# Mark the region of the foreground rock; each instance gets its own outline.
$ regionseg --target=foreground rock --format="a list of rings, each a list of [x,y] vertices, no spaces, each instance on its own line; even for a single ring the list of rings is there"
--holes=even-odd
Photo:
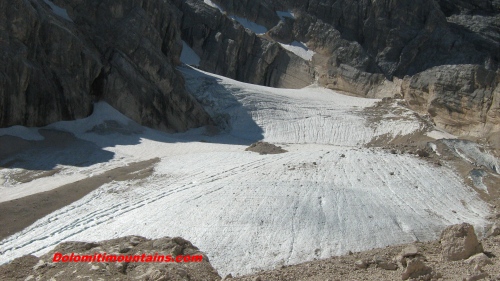
[[[104,100],[127,116],[140,124],[168,131],[180,131],[208,124],[209,118],[202,108],[185,90],[182,76],[176,71],[182,46],[180,38],[180,12],[168,1],[78,1],[62,0],[52,1],[26,0],[14,0],[0,2],[0,51],[1,55],[0,76],[0,128],[14,125],[43,126],[53,122],[86,117],[92,113],[94,101]]]
[[[75,280],[83,278],[95,280],[212,280],[221,280],[220,276],[210,264],[207,257],[189,242],[181,238],[163,238],[151,240],[136,236],[129,236],[121,238],[94,243],[78,242],[65,242],[59,245],[52,251],[38,258],[31,255],[16,259],[9,264],[0,266],[0,280]],[[88,262],[53,262],[54,253],[82,255],[93,255],[97,253],[105,253],[109,255],[157,255],[188,256],[193,257],[202,255],[202,262],[177,263],[173,262]]]
[[[441,235],[440,241],[442,245],[442,252],[441,252],[443,260],[454,261],[466,259],[475,254],[483,252],[483,248],[481,244],[478,240],[472,225],[465,223],[462,224],[450,226],[443,231]]]
[[[481,241],[487,251],[486,254],[481,253],[462,261],[455,261],[443,260],[441,256],[441,245],[439,241],[417,242],[405,245],[395,246],[354,253],[350,252],[346,255],[338,257],[333,257],[323,260],[318,260],[290,266],[280,266],[273,270],[240,277],[233,277],[233,280],[239,280],[250,281],[256,278],[269,281],[274,280],[312,280],[316,281],[325,280],[456,280],[500,280],[500,239],[496,237],[488,237]],[[399,261],[404,260],[404,264],[398,263],[399,267],[395,270],[388,270],[380,266],[381,262],[388,261],[392,258]],[[452,228],[460,229],[462,225],[457,225]]]
[[[422,276],[426,276],[431,274],[432,270],[432,268],[428,266],[419,258],[415,258],[408,261],[407,266],[402,274],[402,280],[406,280],[410,278],[418,278]],[[430,278],[428,277],[424,279],[430,280]]]

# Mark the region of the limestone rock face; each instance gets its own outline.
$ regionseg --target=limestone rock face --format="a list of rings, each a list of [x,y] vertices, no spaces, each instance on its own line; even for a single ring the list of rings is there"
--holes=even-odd
[[[178,65],[181,46],[179,27],[180,12],[167,1],[79,1],[59,0],[49,1],[27,0],[14,0],[0,2],[0,32],[2,63],[0,67],[0,106],[3,110],[0,114],[0,127],[15,125],[42,126],[55,121],[87,117],[92,111],[92,103],[97,100],[104,100],[129,117],[144,125],[168,131],[176,131],[207,124],[210,118],[184,88],[182,76],[174,69]]]
[[[440,240],[442,248],[442,256],[443,260],[450,261],[454,261],[466,259],[476,254],[484,252],[481,244],[480,244],[474,231],[474,227],[472,225],[465,223],[458,225],[453,225],[448,227],[442,232]]]
[[[496,136],[488,132],[500,132],[500,85],[500,72],[488,70],[478,65],[451,65],[432,68],[410,77],[405,77],[401,91],[411,107],[423,113],[429,113],[437,125],[459,135],[477,137],[485,136],[492,138]]]
[[[0,53],[1,57],[0,76],[0,127],[15,125],[40,126],[53,122],[85,117],[92,112],[92,98],[90,94],[92,83],[99,74],[102,65],[97,51],[93,46],[81,41],[78,31],[73,28],[72,24],[50,13],[50,7],[44,5],[38,1],[13,0],[0,2]]]
[[[222,13],[217,9],[204,4],[196,0],[188,0],[186,1],[177,1],[177,5],[183,13],[182,24],[182,37],[201,58],[200,69],[221,75],[241,81],[274,87],[299,88],[310,85],[313,81],[314,72],[307,61],[284,49],[277,43],[258,36]]]

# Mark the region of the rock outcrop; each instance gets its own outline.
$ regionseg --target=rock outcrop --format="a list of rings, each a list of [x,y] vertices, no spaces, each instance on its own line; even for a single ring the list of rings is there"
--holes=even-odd
[[[218,280],[222,279],[211,265],[206,255],[188,241],[178,237],[174,238],[168,237],[152,240],[137,236],[129,236],[120,238],[93,243],[83,242],[64,242],[55,247],[55,249],[39,258],[32,255],[23,256],[14,260],[10,263],[0,266],[0,279],[5,281],[14,280],[60,280],[76,280],[84,277],[93,280],[199,280]],[[171,256],[175,258],[179,257],[193,259],[197,258],[196,262],[171,262],[113,261],[113,256],[117,257],[140,256],[145,255],[146,260],[148,255],[155,256]],[[73,253],[72,260],[79,259],[83,256],[92,257],[97,254],[101,254],[101,261],[85,262],[62,262],[62,255],[70,258]],[[108,255],[108,261],[102,260],[104,254]],[[61,256],[54,255],[59,252]],[[201,262],[198,257],[202,258]]]
[[[429,114],[438,126],[461,136],[480,137],[485,137],[493,140],[499,137],[500,127],[500,72],[489,70],[477,65],[451,65],[435,67],[417,74],[411,77],[406,77],[402,84],[402,92],[405,98],[413,109],[424,114]]]
[[[15,125],[40,126],[60,120],[69,120],[88,116],[92,111],[93,101],[104,100],[129,117],[144,125],[168,131],[179,131],[209,123],[209,117],[192,97],[185,91],[182,76],[176,71],[182,46],[180,38],[180,12],[167,1],[122,1],[14,0],[0,2],[0,45],[2,60],[0,68],[0,127]]]

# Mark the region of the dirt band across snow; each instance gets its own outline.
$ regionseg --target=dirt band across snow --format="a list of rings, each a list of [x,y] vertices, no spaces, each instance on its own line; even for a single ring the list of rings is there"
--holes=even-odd
[[[133,163],[127,166],[113,169],[102,174],[62,186],[52,190],[0,203],[0,240],[5,238],[27,227],[39,219],[51,213],[80,199],[100,186],[113,180],[120,181],[145,178],[152,174],[152,166],[160,160],[156,158],[154,159]]]

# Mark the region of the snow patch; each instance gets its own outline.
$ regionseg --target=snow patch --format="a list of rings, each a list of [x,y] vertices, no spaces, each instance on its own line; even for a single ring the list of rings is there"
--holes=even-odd
[[[429,142],[428,145],[436,155],[440,156],[441,155],[438,151],[437,149],[437,145],[435,143]]]
[[[180,59],[181,61],[182,62],[186,64],[195,66],[199,66],[201,58],[200,60],[200,58],[190,46],[184,41],[182,41],[183,45],[183,47]]]
[[[66,9],[54,4],[51,0],[44,0],[45,3],[50,6],[50,7],[54,13],[55,14],[63,18],[68,21],[73,22],[73,21],[69,16]]]
[[[295,19],[295,16],[292,12],[288,11],[276,11],[276,14],[279,16],[282,21],[286,18],[290,18]]]
[[[214,8],[215,8],[219,9],[222,13],[224,12],[222,8],[218,5],[213,2],[214,1],[208,0],[204,0],[204,3]]]
[[[287,50],[306,60],[311,61],[315,53],[315,52],[309,49],[308,48],[304,43],[296,41],[294,41],[290,44],[286,44],[280,43],[281,46]]]
[[[245,18],[240,17],[236,16],[229,16],[234,20],[235,20],[239,23],[245,28],[259,35],[266,33],[268,31],[267,28],[251,21]]]
[[[125,116],[111,106],[105,102],[98,102],[94,104],[94,111],[89,117],[81,119],[70,121],[62,121],[51,124],[44,128],[58,130],[70,132],[76,135],[82,135],[91,130],[97,126],[101,125],[105,121],[114,121],[124,126],[134,126],[138,128],[140,126],[129,118]]]

